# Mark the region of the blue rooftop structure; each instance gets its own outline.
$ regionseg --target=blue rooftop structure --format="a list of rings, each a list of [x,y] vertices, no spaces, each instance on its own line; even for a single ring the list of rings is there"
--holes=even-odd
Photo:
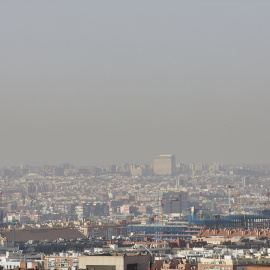
[[[205,219],[195,215],[190,215],[186,217],[189,224],[190,225],[198,226],[202,226],[206,228],[217,229],[236,229],[240,228],[245,229],[250,229],[261,228],[263,229],[270,228],[270,216],[269,214],[265,214],[261,213],[263,214],[248,214],[230,215],[224,216],[216,215],[211,218],[207,218]]]
[[[136,234],[136,236],[143,236],[141,237],[149,236],[153,238],[160,238],[173,239],[180,238],[187,239],[192,237],[192,235],[196,235],[199,232],[200,228],[199,228],[188,226],[188,224],[184,225],[165,225],[157,224],[143,225],[139,224],[141,225],[133,225],[132,228],[132,232]],[[130,234],[131,230],[131,226],[129,224],[127,227],[127,230]]]

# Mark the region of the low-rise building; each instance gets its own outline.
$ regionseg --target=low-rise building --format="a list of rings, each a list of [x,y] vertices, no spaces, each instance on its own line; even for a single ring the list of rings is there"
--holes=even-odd
[[[94,225],[82,226],[81,225],[80,230],[86,237],[90,238],[102,238],[106,240],[108,240],[112,239],[113,236],[127,236],[127,229],[126,225],[118,225],[114,224],[108,225],[110,224],[99,225],[98,224]]]
[[[123,255],[112,255],[108,254],[108,256],[83,256],[79,258],[79,268],[81,269],[92,270],[146,270],[151,265],[151,261],[152,259],[150,254],[148,255],[129,255],[131,256]]]
[[[198,264],[198,270],[247,270],[247,266],[265,265],[269,266],[270,262],[270,257],[257,257],[253,256],[248,258],[244,257],[237,258],[230,256],[224,256],[224,258],[216,257],[218,258],[201,258],[201,262],[199,263]]]

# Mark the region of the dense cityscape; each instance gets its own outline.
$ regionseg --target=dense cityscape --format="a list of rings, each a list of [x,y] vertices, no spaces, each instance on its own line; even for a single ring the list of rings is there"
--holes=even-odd
[[[0,5],[0,41],[1,45],[0,74],[0,270],[270,270],[270,78],[269,74],[270,66],[270,1],[158,0],[1,0]]]
[[[250,270],[253,263],[264,265],[268,263],[268,249],[270,252],[270,194],[267,189],[270,178],[270,165],[264,165],[183,164],[177,163],[174,155],[162,155],[155,157],[151,165],[140,165],[130,164],[99,166],[76,166],[66,163],[55,166],[51,165],[35,166],[25,165],[1,168],[1,250],[3,254],[1,260],[2,267],[9,269],[22,266],[22,262],[27,264],[30,268],[35,266],[43,269],[72,269],[83,268],[89,265],[100,265],[99,261],[90,261],[99,256],[123,256],[132,259],[122,264],[133,265],[145,264],[144,268],[161,269],[173,268],[180,269],[213,269],[218,264],[225,264],[227,270],[240,266]],[[106,269],[101,266],[94,269]]]

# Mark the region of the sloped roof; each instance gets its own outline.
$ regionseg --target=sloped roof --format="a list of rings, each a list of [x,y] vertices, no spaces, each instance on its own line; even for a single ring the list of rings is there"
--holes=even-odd
[[[196,236],[199,237],[215,237],[213,236],[222,237],[222,236],[225,237],[229,238],[236,237],[265,237],[270,238],[270,233],[269,229],[253,229],[247,230],[241,229],[229,230],[223,229],[225,230],[208,230],[210,229],[202,231]]]
[[[45,229],[39,229],[21,230],[17,230],[15,233],[15,241],[18,242],[25,242],[31,240],[39,241],[42,240],[56,240],[60,238],[67,240],[80,238],[83,239],[87,239],[87,237],[78,230],[77,229],[69,228],[63,228],[55,229],[47,228]],[[13,234],[12,230],[7,232],[2,232],[1,234],[2,236],[7,238],[8,241],[13,241]]]

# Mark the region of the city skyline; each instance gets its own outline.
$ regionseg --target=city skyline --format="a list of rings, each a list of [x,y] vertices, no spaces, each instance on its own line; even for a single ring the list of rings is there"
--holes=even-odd
[[[1,33],[0,82],[0,270],[164,270],[171,269],[194,270],[270,270],[270,92],[269,14],[270,1],[192,1],[188,0],[172,1],[108,1],[17,0],[0,2]]]

